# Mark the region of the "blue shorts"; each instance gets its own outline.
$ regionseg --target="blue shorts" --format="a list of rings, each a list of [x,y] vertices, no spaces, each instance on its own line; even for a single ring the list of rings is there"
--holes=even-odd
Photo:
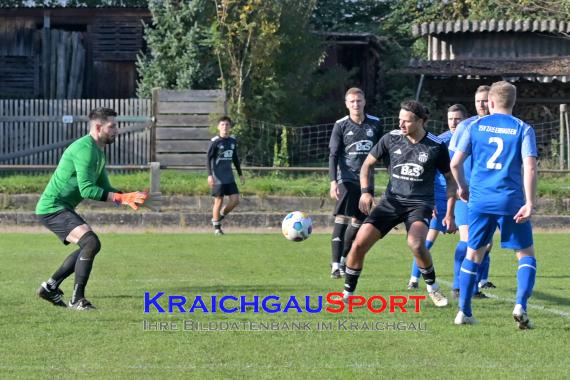
[[[430,222],[429,229],[437,230],[444,233],[447,232],[447,229],[442,223],[447,211],[447,199],[444,200],[440,199],[435,199],[435,203],[437,210],[437,216],[431,218]]]
[[[500,215],[481,213],[469,209],[469,232],[468,247],[475,250],[485,246],[492,241],[493,235],[497,227],[501,230],[501,247],[505,249],[511,249],[518,250],[527,248],[533,245],[532,228],[530,221],[518,225],[514,220],[512,215]]]
[[[469,225],[469,220],[468,218],[469,212],[467,203],[462,200],[458,199],[456,202],[455,207],[455,222],[457,226]]]

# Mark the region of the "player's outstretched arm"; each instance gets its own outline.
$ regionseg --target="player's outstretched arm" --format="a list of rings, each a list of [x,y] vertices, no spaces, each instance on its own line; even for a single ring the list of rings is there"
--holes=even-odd
[[[109,193],[108,199],[118,205],[122,204],[123,205],[127,205],[133,209],[138,211],[138,208],[144,204],[148,197],[148,192],[145,191],[141,192],[119,193]]]
[[[523,183],[526,203],[522,206],[514,217],[515,223],[524,223],[531,217],[535,204],[537,184],[537,162],[536,157],[529,156],[524,158],[523,163]]]

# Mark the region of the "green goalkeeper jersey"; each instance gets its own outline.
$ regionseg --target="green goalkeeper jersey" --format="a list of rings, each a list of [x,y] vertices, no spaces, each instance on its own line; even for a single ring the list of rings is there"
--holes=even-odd
[[[105,168],[106,160],[104,151],[99,148],[94,140],[90,135],[86,135],[71,144],[64,152],[56,169],[42,195],[36,207],[36,214],[40,215],[53,213],[65,209],[73,210],[84,199],[89,199],[105,201],[102,197],[109,192],[118,192],[110,184]]]

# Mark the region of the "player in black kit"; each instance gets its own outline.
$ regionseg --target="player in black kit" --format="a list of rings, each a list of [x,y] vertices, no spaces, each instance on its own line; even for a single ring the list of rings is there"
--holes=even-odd
[[[216,236],[224,234],[221,228],[221,223],[224,217],[228,215],[239,203],[239,191],[235,181],[231,164],[233,163],[239,176],[242,186],[245,182],[242,173],[237,152],[237,140],[229,134],[233,123],[229,117],[225,116],[219,119],[218,124],[219,135],[212,138],[207,154],[208,184],[212,191],[212,195],[214,199],[212,214],[212,222]],[[229,196],[229,202],[222,208],[223,200],[224,196]]]
[[[331,198],[337,201],[334,212],[335,220],[331,244],[332,249],[331,272],[331,278],[338,279],[344,275],[344,260],[361,225],[366,216],[358,209],[358,203],[360,196],[360,169],[367,155],[380,138],[382,132],[378,118],[364,113],[365,99],[364,92],[358,88],[350,88],[345,95],[345,104],[350,114],[337,121],[334,125],[329,145],[330,151],[329,161],[330,193]],[[373,173],[370,173],[369,182],[373,189]]]
[[[407,242],[416,259],[417,264],[427,285],[429,295],[436,306],[441,307],[448,305],[448,300],[441,292],[437,283],[431,255],[425,246],[425,242],[434,205],[434,181],[436,169],[445,176],[447,188],[447,199],[455,198],[457,187],[450,173],[450,160],[447,147],[439,138],[425,130],[424,126],[427,121],[429,112],[421,103],[414,101],[406,101],[401,104],[399,116],[399,129],[385,134],[371,151],[362,166],[360,174],[361,192],[359,207],[362,212],[368,215],[353,244],[346,261],[345,289],[343,299],[347,300],[354,292],[363,267],[364,257],[374,243],[386,235],[395,225],[404,222],[408,233]],[[379,204],[372,209],[373,203],[372,189],[367,177],[378,160],[384,160],[391,176],[386,191]],[[446,213],[443,223],[450,230],[456,229],[453,217],[454,207]]]

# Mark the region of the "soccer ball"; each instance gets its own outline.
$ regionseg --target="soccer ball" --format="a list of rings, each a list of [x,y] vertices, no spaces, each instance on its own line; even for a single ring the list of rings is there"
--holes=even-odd
[[[312,231],[312,221],[310,217],[305,212],[295,211],[288,214],[284,219],[282,223],[282,232],[286,239],[293,241],[299,242],[304,240],[308,238]]]

